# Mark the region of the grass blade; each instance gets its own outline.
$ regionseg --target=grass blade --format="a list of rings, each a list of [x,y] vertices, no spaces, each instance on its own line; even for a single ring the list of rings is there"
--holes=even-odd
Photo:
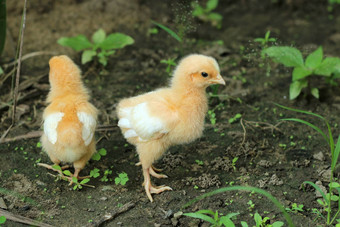
[[[254,191],[265,196],[277,206],[283,214],[287,222],[290,227],[295,226],[292,221],[290,215],[286,212],[285,208],[281,205],[279,201],[269,193],[261,189],[256,188],[254,187],[236,186],[232,186],[230,187],[226,187],[218,189],[208,193],[206,193],[190,201],[183,206],[182,209],[184,209],[197,202],[207,197],[222,193],[229,191],[235,191],[239,190],[244,191]]]
[[[301,110],[288,107],[275,103],[274,104],[276,105],[284,109],[285,109],[296,112],[303,113],[309,115],[315,116],[325,121],[326,121],[326,119],[320,115],[318,114],[313,113],[308,111]]]
[[[182,39],[173,31],[167,27],[154,21],[151,22],[156,25],[165,31],[178,41],[181,42],[182,42]]]
[[[0,0],[0,56],[2,53],[5,45],[6,35],[6,0]]]
[[[195,218],[199,218],[200,219],[208,222],[212,224],[215,224],[215,220],[212,218],[206,215],[198,213],[185,213],[182,215]]]
[[[314,182],[308,181],[304,181],[302,184],[302,185],[307,184],[311,185],[312,186],[318,191],[319,191],[322,196],[327,203],[328,205],[330,201],[329,201],[324,193],[320,188],[320,187],[313,183]]]
[[[336,146],[334,152],[334,157],[332,157],[332,160],[331,169],[334,171],[336,164],[337,163],[340,151],[340,136],[339,134]]]
[[[315,125],[303,120],[295,118],[287,118],[285,119],[280,119],[283,121],[293,121],[301,123],[307,125],[315,130],[321,134],[327,142],[328,145],[330,143],[329,139],[326,135],[321,129],[316,126]]]

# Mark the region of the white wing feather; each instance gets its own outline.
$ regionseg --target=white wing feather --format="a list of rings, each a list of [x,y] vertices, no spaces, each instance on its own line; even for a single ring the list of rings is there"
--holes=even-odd
[[[84,112],[78,112],[77,114],[79,121],[83,124],[82,133],[82,137],[86,146],[88,146],[92,140],[92,138],[93,138],[96,126],[96,119],[92,116],[91,115]]]
[[[153,137],[154,133],[167,133],[168,130],[162,120],[156,117],[151,116],[146,102],[137,105],[133,107],[124,108],[120,109],[120,114],[122,117],[118,123],[119,127],[130,129],[124,133],[124,137],[127,138],[134,137],[138,136],[141,140],[147,140]]]
[[[64,115],[64,113],[60,112],[56,112],[58,113],[54,113],[47,116],[44,122],[44,132],[46,135],[49,141],[53,144],[55,144],[57,140],[57,128],[58,124],[62,119],[62,118]]]

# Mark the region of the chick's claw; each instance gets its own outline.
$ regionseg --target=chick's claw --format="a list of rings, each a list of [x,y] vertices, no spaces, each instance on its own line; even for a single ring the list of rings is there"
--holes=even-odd
[[[149,170],[149,172],[153,177],[160,178],[168,178],[168,176],[167,175],[161,174],[156,173],[156,172],[153,166],[151,166]]]

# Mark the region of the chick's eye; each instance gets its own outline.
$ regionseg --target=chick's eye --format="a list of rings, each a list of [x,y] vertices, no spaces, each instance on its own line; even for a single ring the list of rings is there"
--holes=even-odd
[[[200,74],[204,77],[207,77],[208,75],[208,73],[204,72],[203,72]]]

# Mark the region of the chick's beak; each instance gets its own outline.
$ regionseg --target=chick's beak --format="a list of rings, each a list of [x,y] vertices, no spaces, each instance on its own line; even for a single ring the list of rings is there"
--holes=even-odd
[[[219,73],[216,78],[212,80],[211,79],[211,83],[216,84],[226,85],[225,81]]]

